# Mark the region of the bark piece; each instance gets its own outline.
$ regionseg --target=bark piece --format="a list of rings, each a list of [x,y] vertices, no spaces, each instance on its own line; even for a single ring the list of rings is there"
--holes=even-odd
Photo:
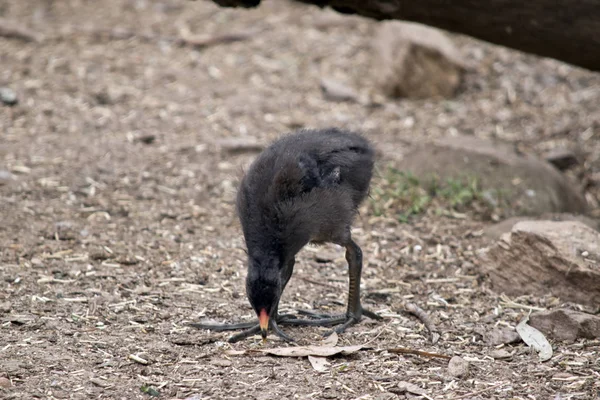
[[[530,317],[530,325],[534,327],[550,337],[559,340],[573,342],[577,339],[582,338],[593,339],[600,338],[600,317],[590,314],[568,309],[559,309],[551,311],[534,313]]]
[[[493,290],[515,296],[522,295],[546,296],[551,295],[563,300],[594,306],[600,303],[600,233],[579,222],[573,221],[524,221],[516,224],[510,233],[505,235],[495,244],[489,248],[481,255],[484,260],[482,264],[484,272],[488,274]]]

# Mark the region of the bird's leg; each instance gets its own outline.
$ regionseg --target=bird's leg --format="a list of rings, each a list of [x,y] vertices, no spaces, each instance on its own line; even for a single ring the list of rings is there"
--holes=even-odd
[[[300,319],[292,314],[278,314],[278,301],[271,316],[269,324],[274,333],[282,339],[289,342],[294,340],[279,328],[286,325],[295,326],[316,326],[329,327],[340,325],[333,330],[326,332],[325,337],[334,332],[342,333],[350,326],[360,321],[363,315],[378,320],[383,319],[375,313],[362,307],[360,300],[360,284],[362,269],[362,252],[360,248],[351,238],[346,246],[346,258],[349,268],[349,291],[347,311],[345,314],[334,315],[318,313],[304,310],[297,310],[302,314],[315,318],[313,319]],[[230,337],[228,341],[233,343],[252,336],[260,332],[260,326],[255,322],[242,322],[244,323],[218,325],[214,324],[205,324],[195,323],[189,325],[202,329],[208,329],[216,331],[224,331],[241,329],[245,330]],[[282,272],[282,294],[293,272],[294,262],[293,258]]]
[[[349,268],[349,286],[348,305],[346,315],[346,320],[343,324],[332,331],[325,334],[328,335],[334,331],[338,334],[344,332],[350,326],[360,321],[363,315],[373,319],[381,319],[383,318],[373,312],[362,307],[360,299],[360,286],[362,270],[362,249],[350,238],[346,246],[346,258]]]
[[[373,319],[383,319],[375,313],[362,307],[360,300],[360,284],[362,269],[362,252],[359,246],[350,238],[346,246],[346,258],[349,268],[349,287],[348,304],[346,314],[340,315],[332,315],[317,313],[309,311],[297,310],[301,313],[316,318],[308,321],[297,319],[292,319],[284,323],[287,325],[329,326],[340,325],[339,327],[325,333],[325,337],[334,332],[341,333],[345,331],[348,327],[360,321],[363,315]]]

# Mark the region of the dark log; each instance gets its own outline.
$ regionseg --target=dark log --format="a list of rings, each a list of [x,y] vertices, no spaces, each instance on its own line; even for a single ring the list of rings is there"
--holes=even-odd
[[[422,0],[418,1],[386,0],[295,0],[321,7],[329,6],[340,13],[355,14],[379,20],[393,19],[411,21],[471,36],[475,38],[541,56],[552,58],[592,70],[600,72],[600,0],[531,0],[527,1],[515,0],[492,0],[488,1],[470,0]],[[260,0],[212,0],[223,7],[254,7],[259,6]]]

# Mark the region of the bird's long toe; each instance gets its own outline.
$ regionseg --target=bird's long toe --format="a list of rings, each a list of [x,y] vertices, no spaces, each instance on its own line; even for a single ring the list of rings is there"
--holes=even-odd
[[[363,316],[377,320],[384,319],[374,312],[360,306],[359,312],[352,312],[350,311],[345,314],[331,315],[305,310],[297,310],[298,313],[313,318],[308,320],[300,319],[296,319],[285,321],[285,325],[308,326],[313,326],[330,327],[340,325],[334,329],[330,330],[324,333],[324,336],[328,336],[335,332],[339,334],[343,333],[347,328],[359,322]]]
[[[345,321],[344,323],[334,329],[328,331],[323,334],[324,337],[327,337],[334,333],[341,334],[349,327],[359,322],[358,318],[351,316],[349,316]]]
[[[322,317],[314,319],[292,319],[279,322],[281,325],[298,326],[310,326],[329,327],[337,325],[342,323],[346,321],[346,315],[333,316],[329,316],[325,314],[322,314]]]
[[[308,310],[298,309],[297,310],[298,314],[304,315],[316,319],[327,319],[340,318],[345,317],[345,314],[333,314],[321,313]]]
[[[255,335],[256,334],[260,332],[260,327],[257,323],[256,325],[252,327],[234,335],[229,338],[228,341],[230,343],[235,343],[242,340]]]
[[[294,342],[295,340],[283,332],[276,321],[271,321],[270,323],[271,327],[276,335],[283,340],[287,342]],[[287,322],[294,321],[294,319],[289,319],[291,320],[285,320],[281,322]]]
[[[248,329],[256,325],[256,322],[253,321],[238,323],[228,324],[219,324],[197,323],[191,323],[187,325],[198,329],[204,329],[211,330],[216,332],[220,332],[234,330],[244,329]]]
[[[383,320],[383,317],[380,316],[374,312],[364,308],[362,308],[362,315],[363,315],[375,320]]]

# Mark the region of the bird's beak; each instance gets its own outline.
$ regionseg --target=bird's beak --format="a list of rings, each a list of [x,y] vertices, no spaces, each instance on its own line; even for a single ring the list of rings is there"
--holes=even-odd
[[[268,333],[269,321],[269,317],[265,309],[262,309],[259,314],[259,323],[261,331],[261,335],[263,338],[265,341]]]

